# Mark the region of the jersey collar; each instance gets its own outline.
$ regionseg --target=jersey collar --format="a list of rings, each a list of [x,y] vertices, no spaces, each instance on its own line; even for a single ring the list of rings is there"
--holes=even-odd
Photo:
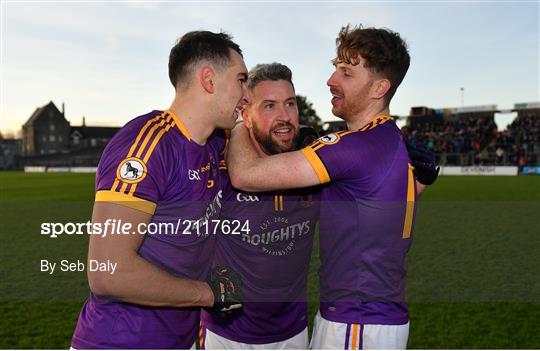
[[[188,131],[185,126],[179,118],[170,110],[166,110],[165,112],[170,115],[171,115],[176,125],[181,133],[190,141],[191,141],[191,138]]]

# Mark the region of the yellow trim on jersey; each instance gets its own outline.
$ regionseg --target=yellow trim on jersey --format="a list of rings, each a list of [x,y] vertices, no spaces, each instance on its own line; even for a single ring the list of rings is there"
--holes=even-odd
[[[143,159],[143,163],[147,163],[158,142],[165,133],[169,131],[170,128],[174,126],[175,122],[173,120],[172,124],[168,124],[165,128],[161,128],[161,129],[157,134],[151,144]]]
[[[358,349],[360,348],[358,347],[357,346],[357,342],[359,325],[357,324],[353,324],[352,339],[352,345],[351,349],[355,350]]]
[[[113,191],[115,191],[119,183],[119,180],[116,178],[110,190]]]
[[[166,123],[166,119],[162,119],[158,124],[153,125],[149,132],[147,134],[137,152],[135,156],[135,157],[140,158],[146,146],[150,140],[152,138],[155,131]]]
[[[148,120],[145,124],[141,129],[138,134],[127,155],[126,158],[133,156],[133,154],[140,140],[148,128],[151,124],[159,119],[164,117],[165,113],[164,111],[163,113],[157,116],[152,119]]]
[[[284,210],[283,205],[283,195],[275,195],[274,199],[275,205],[275,211],[282,211]]]
[[[147,121],[141,129],[138,134],[134,142],[130,148],[126,157],[126,159],[133,157],[133,155],[142,137],[151,124],[165,117],[165,111],[163,113]],[[117,176],[110,191],[115,191],[121,181],[118,178],[118,173]],[[119,191],[123,193],[126,191],[128,185],[126,182],[122,182],[122,186]],[[133,187],[131,187],[130,195],[134,193]],[[140,150],[144,149],[145,144],[140,149]],[[146,136],[151,135],[152,131]],[[126,161],[124,159],[122,162]],[[145,170],[146,173],[146,167]]]
[[[120,189],[120,192],[123,193],[125,192],[128,185],[128,183],[122,182],[122,185]]]
[[[311,148],[314,150],[312,151],[316,151],[318,150],[324,146],[329,145],[329,144],[320,143],[319,145],[315,146],[312,145]]]
[[[190,137],[189,133],[182,122],[172,111],[169,110],[165,111],[165,112],[169,114],[173,119],[181,133],[189,140],[191,141],[191,137]]]
[[[135,192],[138,184],[136,183],[137,184],[132,184],[132,185],[128,194],[129,196],[133,196],[133,195]]]
[[[283,211],[283,195],[275,195],[274,197],[274,201],[275,211]]]
[[[368,122],[368,124],[358,130],[361,132],[365,132],[364,131],[368,130],[371,125],[371,122]]]
[[[412,226],[414,210],[415,200],[415,179],[413,173],[414,169],[411,164],[408,164],[408,182],[407,197],[407,201],[405,219],[402,237],[404,239],[410,238],[412,230]]]
[[[320,159],[312,148],[308,146],[300,150],[304,155],[313,168],[319,178],[320,183],[322,184],[330,182],[330,177],[326,168]]]
[[[200,321],[199,330],[199,347],[200,349],[204,349],[204,342],[205,340],[203,336],[203,325],[202,321]]]
[[[313,148],[317,146],[322,144],[319,139],[315,139],[317,140],[313,141],[311,145],[308,145]]]
[[[339,131],[334,134],[337,134],[342,137],[349,134],[354,133],[354,131],[353,131],[345,130],[347,131]]]
[[[386,115],[378,115],[374,117],[368,122],[368,123],[361,128],[360,127],[359,131],[364,132],[364,131],[373,129],[379,125],[381,125],[385,123],[390,120],[393,120],[390,116]]]
[[[175,123],[173,120],[170,124],[171,119],[170,115],[167,119],[167,126],[163,128],[161,128],[154,138],[147,151],[142,161],[143,161],[143,165],[145,166],[158,143],[162,136],[167,132],[168,132],[171,127],[174,127]],[[136,183],[131,186],[130,192],[129,190],[129,195],[133,195],[135,192],[138,184]],[[146,169],[145,168],[145,173],[147,173]]]
[[[150,214],[154,214],[157,205],[150,201],[114,191],[103,190],[96,192],[95,198],[95,202],[111,202]]]

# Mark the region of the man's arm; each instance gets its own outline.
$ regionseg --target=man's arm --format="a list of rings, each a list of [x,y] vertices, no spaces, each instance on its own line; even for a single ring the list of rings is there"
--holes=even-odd
[[[246,191],[269,191],[283,189],[308,187],[320,184],[321,182],[315,171],[303,153],[299,151],[288,152],[267,157],[259,157],[253,146],[247,129],[243,124],[239,124],[232,130],[227,157],[228,170],[232,185],[237,188]]]
[[[94,294],[112,297],[124,301],[141,305],[181,307],[194,306],[212,306],[214,302],[214,296],[207,282],[198,281],[176,277],[148,262],[137,253],[145,235],[137,233],[136,234],[110,234],[103,237],[99,235],[91,235],[90,239],[88,259],[103,261],[109,260],[117,265],[114,273],[95,271],[88,271],[88,277],[90,288]],[[136,231],[139,223],[149,223],[153,215],[113,203],[95,202],[92,223],[105,223],[107,219],[122,220],[122,223],[131,223],[132,228]]]

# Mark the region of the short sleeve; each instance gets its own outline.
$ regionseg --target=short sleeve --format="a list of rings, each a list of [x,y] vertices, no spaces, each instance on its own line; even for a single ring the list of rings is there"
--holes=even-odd
[[[162,198],[168,182],[168,169],[166,165],[167,156],[166,135],[173,125],[172,120],[163,114],[149,119],[135,120],[120,129],[105,149],[98,166],[96,177],[96,202],[112,202],[154,215],[158,201]]]
[[[322,184],[346,178],[348,177],[352,167],[360,162],[363,154],[356,135],[348,135],[353,132],[346,131],[341,132],[332,133],[319,138],[315,142],[301,150],[317,174]]]
[[[399,150],[399,146],[402,142],[401,133],[391,118],[386,116],[380,116],[375,118],[368,124],[359,130],[355,131],[342,131],[326,135],[318,139],[311,145],[301,150],[311,164],[318,176],[321,183],[340,180],[353,179],[375,180],[375,184],[386,175],[392,167]]]

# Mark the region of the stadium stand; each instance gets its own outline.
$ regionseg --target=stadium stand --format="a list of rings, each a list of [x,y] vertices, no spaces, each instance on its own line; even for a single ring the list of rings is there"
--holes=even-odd
[[[495,138],[488,147],[489,160],[494,164],[501,165],[516,165],[521,166],[530,165],[534,166],[540,164],[540,108],[536,109],[524,110],[513,110],[518,112],[516,119],[503,131],[497,134]]]
[[[405,137],[424,144],[436,154],[439,164],[444,165],[466,166],[477,165],[509,165],[522,166],[529,165],[538,166],[540,149],[539,141],[540,107],[535,104],[516,104],[514,110],[519,115],[508,128],[500,133],[494,119],[495,113],[499,112],[495,105],[465,107],[461,108],[435,109],[424,107],[413,107],[406,125],[402,129]]]

